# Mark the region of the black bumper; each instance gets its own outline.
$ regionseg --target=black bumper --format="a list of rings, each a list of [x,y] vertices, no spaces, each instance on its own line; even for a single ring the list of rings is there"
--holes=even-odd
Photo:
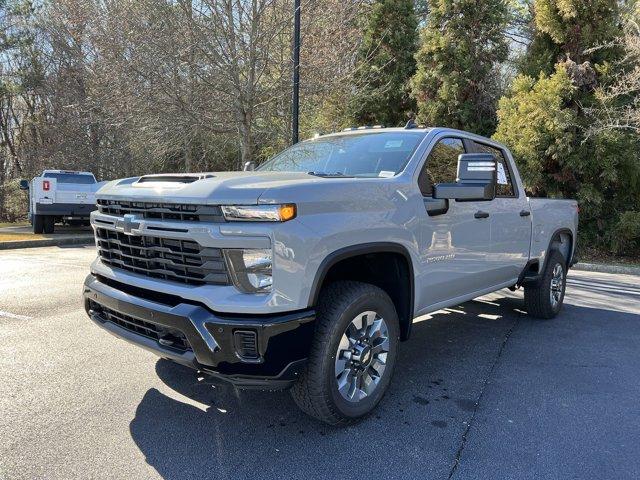
[[[135,295],[127,291],[127,286],[88,275],[84,285],[84,299],[86,312],[96,324],[116,336],[148,350],[162,357],[205,372],[241,387],[270,389],[285,388],[295,382],[305,365],[313,335],[315,314],[313,310],[268,316],[256,315],[232,315],[214,313],[202,305],[178,302],[175,298],[160,297],[160,301],[155,301],[153,291],[135,289]]]
[[[37,203],[36,206],[35,213],[43,215],[51,215],[67,217],[85,218],[89,218],[91,212],[97,209],[96,204],[87,204],[59,203],[49,204]]]

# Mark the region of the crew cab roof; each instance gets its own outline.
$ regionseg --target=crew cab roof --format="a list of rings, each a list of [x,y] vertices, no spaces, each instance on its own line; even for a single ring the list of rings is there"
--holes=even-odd
[[[43,175],[48,174],[66,174],[85,175],[93,175],[93,173],[92,172],[82,171],[62,170],[48,169],[43,171]]]
[[[390,127],[386,128],[374,127],[355,127],[350,129],[346,129],[342,131],[329,133],[315,138],[321,138],[337,136],[354,135],[385,133],[404,133],[421,134],[425,135],[434,129],[432,128],[413,128],[409,129],[402,127]],[[312,138],[308,140],[314,140]]]

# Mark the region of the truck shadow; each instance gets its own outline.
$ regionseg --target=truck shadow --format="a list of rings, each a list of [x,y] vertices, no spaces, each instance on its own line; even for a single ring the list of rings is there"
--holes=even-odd
[[[414,324],[411,340],[402,344],[394,379],[386,396],[373,414],[363,421],[347,428],[332,428],[301,414],[287,392],[241,391],[199,376],[196,372],[168,361],[158,360],[155,372],[170,391],[165,393],[153,388],[146,392],[130,425],[130,433],[146,460],[164,479],[195,477],[248,478],[284,477],[289,478],[345,476],[365,457],[368,471],[394,478],[400,476],[398,468],[428,478],[447,477],[466,425],[475,411],[479,392],[507,336],[516,325],[529,324],[531,328],[553,329],[553,323],[533,320],[524,315],[521,299],[512,295],[489,300],[481,299],[439,312]],[[565,305],[566,312],[574,319],[587,308]]]

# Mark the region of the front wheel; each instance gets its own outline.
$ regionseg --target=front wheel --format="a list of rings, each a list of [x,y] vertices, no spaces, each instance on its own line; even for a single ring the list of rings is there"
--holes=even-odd
[[[563,255],[558,250],[551,250],[543,272],[539,281],[536,285],[525,285],[524,293],[525,307],[529,315],[537,318],[546,319],[554,318],[559,312],[562,306],[565,293],[566,283],[566,263]]]
[[[299,381],[291,389],[292,397],[299,407],[308,414],[324,422],[335,425],[350,423],[372,411],[382,398],[390,382],[397,355],[399,339],[399,321],[394,305],[386,292],[372,285],[349,281],[341,281],[329,285],[321,294],[317,314],[315,335],[306,370]]]

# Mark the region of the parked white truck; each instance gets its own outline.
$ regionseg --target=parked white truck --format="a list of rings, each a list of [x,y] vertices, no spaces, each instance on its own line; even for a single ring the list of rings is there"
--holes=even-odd
[[[346,424],[370,412],[383,397],[396,364],[400,341],[410,339],[413,318],[504,288],[524,287],[524,308],[534,317],[549,319],[559,314],[564,298],[567,271],[574,261],[578,213],[576,201],[527,198],[511,152],[499,143],[470,133],[444,128],[409,128],[363,129],[323,136],[294,145],[253,171],[147,176],[111,181],[97,195],[98,210],[91,214],[98,254],[84,285],[85,308],[95,324],[113,334],[157,354],[242,387],[290,388],[294,399],[306,413],[331,424]]]
[[[90,172],[85,172],[61,170],[44,170],[40,176],[33,178],[31,182],[23,179],[20,183],[20,189],[29,191],[29,219],[33,227],[33,233],[54,233],[55,223],[80,224],[89,224],[89,214],[96,209],[96,191],[106,182],[97,182],[95,176]]]

